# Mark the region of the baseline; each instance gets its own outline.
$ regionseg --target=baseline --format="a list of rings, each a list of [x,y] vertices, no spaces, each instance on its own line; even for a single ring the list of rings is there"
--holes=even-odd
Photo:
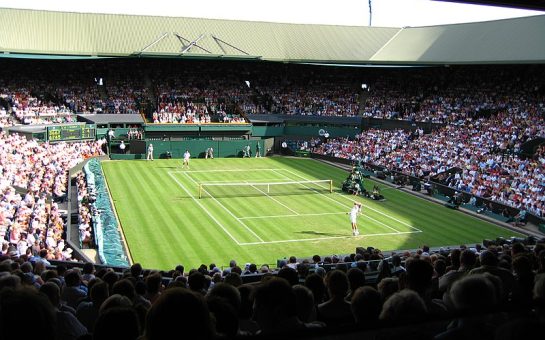
[[[169,171],[172,173],[197,173],[216,172],[246,172],[249,170],[247,169],[223,169],[225,170],[219,169],[212,169],[210,170],[189,170],[185,171],[183,170],[179,170]],[[263,169],[251,169],[253,170],[257,170],[257,171],[261,170],[268,171],[274,171],[281,170],[283,169],[275,168],[265,168]]]
[[[383,233],[367,234],[356,236],[335,236],[315,238],[296,239],[282,240],[275,241],[253,242],[247,242],[241,243],[238,245],[243,246],[254,245],[265,244],[288,243],[298,242],[313,241],[318,241],[334,239],[350,239],[368,237],[395,235],[418,233],[418,231],[409,231],[407,232],[387,233]]]

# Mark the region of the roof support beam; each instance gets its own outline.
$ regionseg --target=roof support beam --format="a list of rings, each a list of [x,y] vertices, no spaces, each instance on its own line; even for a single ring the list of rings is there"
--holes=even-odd
[[[147,50],[162,40],[170,34],[171,33],[167,32],[163,34],[163,35],[156,39],[151,43],[144,47],[144,48],[135,54],[140,55]]]
[[[221,39],[213,35],[211,35],[212,37],[223,52],[224,54],[228,54],[227,53],[220,42],[242,53],[246,55],[250,55],[250,54],[239,48],[233,45],[228,43]]]
[[[180,53],[183,55],[183,54],[188,53],[191,49],[192,47],[196,47],[210,54],[212,54],[212,52],[206,49],[199,45],[198,46],[198,42],[204,38],[205,36],[206,35],[202,34],[197,38],[191,41],[187,39],[176,33],[173,34],[178,38],[178,39],[182,45],[182,49]],[[189,44],[185,45],[187,44],[184,42],[189,42]]]

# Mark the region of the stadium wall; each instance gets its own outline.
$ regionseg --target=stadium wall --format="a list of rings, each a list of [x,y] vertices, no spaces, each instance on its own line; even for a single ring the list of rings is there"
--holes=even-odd
[[[257,137],[273,137],[280,136],[284,134],[284,127],[282,126],[258,126],[254,125],[252,128],[252,136]]]
[[[193,158],[205,158],[205,151],[211,146],[214,150],[214,157],[243,157],[243,148],[248,145],[250,145],[252,155],[255,155],[256,146],[259,142],[262,157],[264,155],[266,148],[266,140],[256,139],[252,139],[250,140],[229,140],[225,141],[207,140],[195,140],[173,141],[166,140],[148,141],[146,143],[146,150],[149,144],[153,144],[154,154],[154,158],[159,159],[168,158],[168,153],[170,153],[171,158],[182,158],[185,150],[189,150]],[[272,142],[267,142],[271,144],[272,146]]]

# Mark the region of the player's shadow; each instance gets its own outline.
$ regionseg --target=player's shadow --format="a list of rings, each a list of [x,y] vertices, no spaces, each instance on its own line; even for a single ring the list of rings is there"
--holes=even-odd
[[[189,199],[191,199],[191,197],[189,196],[178,196],[171,198],[170,201],[181,201]]]
[[[347,234],[328,233],[324,232],[312,231],[302,231],[296,233],[308,235],[325,236],[347,236]]]

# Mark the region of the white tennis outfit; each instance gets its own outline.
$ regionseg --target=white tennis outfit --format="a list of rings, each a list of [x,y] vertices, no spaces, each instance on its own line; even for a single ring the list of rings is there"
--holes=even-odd
[[[353,206],[349,214],[351,223],[356,223],[358,213],[360,212],[360,208],[357,206]]]

